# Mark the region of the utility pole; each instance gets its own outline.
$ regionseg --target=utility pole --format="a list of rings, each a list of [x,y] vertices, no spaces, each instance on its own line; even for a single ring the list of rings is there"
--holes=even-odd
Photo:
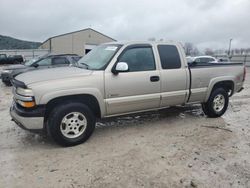
[[[230,38],[229,43],[228,56],[230,55],[231,47],[231,43],[233,39],[231,39]]]

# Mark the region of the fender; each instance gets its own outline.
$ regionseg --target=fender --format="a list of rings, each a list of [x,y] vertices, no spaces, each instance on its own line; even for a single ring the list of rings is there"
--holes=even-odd
[[[97,100],[99,104],[100,107],[101,117],[105,116],[106,112],[105,104],[104,102],[104,98],[99,90],[95,88],[71,88],[73,89],[68,89],[62,90],[46,93],[40,97],[41,98],[37,100],[38,104],[46,104],[50,101],[56,98],[65,96],[83,94],[88,94],[94,96]]]
[[[234,91],[235,89],[235,83],[236,85],[235,78],[236,80],[235,76],[220,76],[222,77],[218,77],[211,79],[209,84],[208,87],[207,93],[205,98],[205,102],[207,102],[207,100],[208,100],[211,93],[215,84],[216,84],[223,81],[232,81],[234,85]]]

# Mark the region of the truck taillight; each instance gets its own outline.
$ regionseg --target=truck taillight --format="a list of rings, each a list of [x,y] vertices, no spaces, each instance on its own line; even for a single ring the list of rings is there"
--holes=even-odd
[[[246,66],[244,66],[244,72],[243,77],[243,81],[245,81],[246,75]]]

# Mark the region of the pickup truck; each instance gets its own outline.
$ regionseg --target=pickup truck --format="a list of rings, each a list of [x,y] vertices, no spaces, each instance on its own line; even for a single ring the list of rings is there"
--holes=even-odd
[[[6,54],[0,54],[0,65],[9,64],[19,64],[25,61],[24,60],[24,59],[22,55],[16,55],[8,56],[8,58]]]
[[[181,44],[172,42],[167,43],[159,42],[114,42],[100,45],[78,61],[79,66],[63,67],[29,72],[19,75],[12,80],[13,86],[14,100],[10,110],[11,117],[19,126],[27,130],[34,131],[44,130],[59,144],[66,146],[73,146],[84,142],[90,137],[94,130],[96,119],[154,110],[165,108],[171,106],[200,103],[205,114],[209,117],[219,117],[223,115],[227,109],[230,96],[242,90],[246,72],[244,65],[239,63],[223,64],[218,63],[197,65],[192,63],[188,66],[184,51]]]

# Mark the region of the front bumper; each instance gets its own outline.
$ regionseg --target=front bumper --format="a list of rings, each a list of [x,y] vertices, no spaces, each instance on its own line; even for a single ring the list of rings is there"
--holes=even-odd
[[[44,118],[43,116],[45,111],[45,107],[42,106],[32,110],[23,109],[20,107],[14,102],[13,103],[10,109],[10,114],[12,118],[13,121],[20,127],[26,130],[28,130],[34,132],[39,132],[43,130],[44,130]]]

